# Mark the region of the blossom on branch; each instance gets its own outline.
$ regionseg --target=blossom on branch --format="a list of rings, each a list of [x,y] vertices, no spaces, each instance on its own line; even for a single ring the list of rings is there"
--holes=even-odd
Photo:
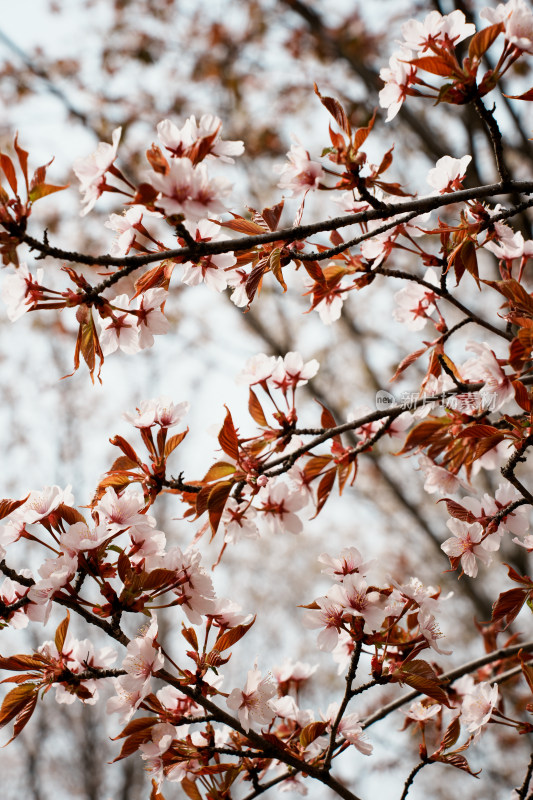
[[[299,142],[293,136],[294,142],[287,154],[288,162],[282,166],[276,166],[275,169],[280,175],[279,188],[291,190],[292,196],[317,188],[324,175],[324,171],[321,165],[317,162],[311,160],[309,154]]]
[[[105,175],[112,165],[116,157],[122,130],[120,126],[112,132],[112,144],[100,142],[95,152],[87,157],[78,159],[73,165],[73,169],[80,182],[80,192],[84,195],[82,202],[85,206],[81,212],[81,216],[85,216],[94,206],[97,200],[106,188],[106,182]]]
[[[430,12],[426,17],[423,23],[415,19],[411,19],[402,25],[403,44],[408,48],[423,53],[429,51],[430,55],[436,48],[450,48],[477,32],[473,23],[467,23],[463,12],[458,9],[449,14],[443,16],[437,11]]]
[[[462,183],[465,177],[466,170],[471,160],[471,155],[465,155],[460,160],[447,155],[442,157],[436,162],[436,166],[430,170],[427,177],[427,181],[435,190],[439,194],[443,194],[457,191],[463,188]]]
[[[276,696],[277,692],[276,686],[270,675],[261,679],[261,673],[256,667],[248,672],[248,676],[244,689],[233,689],[226,701],[228,707],[238,713],[239,721],[245,731],[249,731],[254,724],[267,725],[273,720],[275,713],[269,701]]]
[[[515,46],[518,50],[527,52],[533,54],[533,13],[523,0],[510,0],[505,4],[501,3],[495,8],[486,7],[480,12],[480,16],[492,24],[503,23],[505,36],[506,40]]]

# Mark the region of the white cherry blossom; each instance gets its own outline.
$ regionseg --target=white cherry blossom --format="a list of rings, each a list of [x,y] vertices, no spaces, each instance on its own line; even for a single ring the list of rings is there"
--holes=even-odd
[[[104,189],[105,185],[105,175],[113,163],[116,157],[122,129],[118,127],[112,132],[112,144],[100,142],[95,152],[87,157],[81,158],[74,162],[73,169],[80,182],[80,191],[84,196],[81,201],[85,206],[81,212],[81,216],[85,216],[94,206]]]

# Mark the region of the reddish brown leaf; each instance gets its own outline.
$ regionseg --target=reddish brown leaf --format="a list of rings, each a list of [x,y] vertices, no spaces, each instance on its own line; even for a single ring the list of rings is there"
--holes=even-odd
[[[408,62],[417,68],[439,76],[446,77],[451,75],[454,69],[453,62],[449,62],[444,58],[436,56],[425,56],[413,59]]]
[[[514,620],[520,611],[524,604],[529,598],[532,590],[519,588],[514,588],[501,593],[500,594],[497,601],[493,604],[492,613],[492,621],[504,620],[506,628]]]
[[[469,58],[471,59],[475,58],[480,59],[492,44],[498,36],[504,29],[503,23],[500,22],[478,31],[472,38],[469,45]]]
[[[17,194],[17,182],[16,173],[13,164],[11,160],[6,154],[0,153],[0,165],[7,179],[12,190],[15,195]]]
[[[70,617],[68,610],[67,614],[64,619],[58,626],[55,633],[55,645],[58,652],[61,655],[63,648],[69,625]]]
[[[225,505],[234,483],[233,481],[221,481],[212,488],[207,501],[207,508],[213,537],[216,534]]]
[[[322,96],[315,82],[314,87],[315,93],[319,98],[322,104],[333,117],[341,129],[351,138],[351,127],[346,114],[342,106],[334,97]]]
[[[226,416],[222,428],[219,433],[218,440],[224,452],[229,456],[236,461],[238,461],[239,455],[239,441],[236,430],[233,424],[231,413],[226,406]]]
[[[353,148],[356,152],[360,148],[367,138],[372,129],[375,122],[376,117],[377,113],[377,109],[375,109],[372,117],[367,126],[361,128],[356,131],[353,138]]]
[[[181,631],[182,635],[195,652],[199,652],[199,645],[198,640],[195,629],[191,627],[187,627],[183,626]]]
[[[236,470],[234,465],[226,462],[217,462],[211,466],[204,477],[202,482],[208,483],[213,481],[217,481],[229,475],[234,474]],[[207,490],[207,497],[212,487],[205,487]]]
[[[325,733],[327,729],[327,723],[322,721],[316,721],[305,726],[300,733],[300,744],[305,748],[317,738]]]
[[[334,484],[336,475],[336,470],[334,467],[324,474],[320,481],[317,491],[317,504],[316,511],[312,518],[313,519],[319,514],[326,502],[330,494]]]
[[[18,508],[25,503],[29,496],[28,494],[24,499],[16,501],[8,499],[0,500],[0,519],[2,519],[10,514]]]
[[[269,427],[261,405],[255,393],[250,386],[249,392],[249,396],[248,409],[250,414],[254,420],[257,424],[263,427]]]
[[[187,796],[192,800],[202,800],[202,796],[198,788],[197,789],[196,781],[189,778],[185,776],[180,783],[181,787]]]
[[[234,219],[232,220],[217,223],[222,227],[225,227],[238,232],[250,235],[264,234],[266,231],[266,227],[237,215],[233,213]]]
[[[226,631],[217,637],[214,647],[215,650],[222,652],[237,642],[245,635],[255,622],[256,617],[255,616],[249,624],[242,624],[238,625],[233,628]]]
[[[262,210],[261,215],[265,221],[271,231],[277,230],[283,209],[284,205],[283,199],[281,202],[271,207]]]
[[[164,449],[164,455],[166,459],[181,443],[189,432],[188,428],[181,433],[175,435],[170,438],[166,443]]]
[[[439,749],[446,750],[450,749],[457,741],[459,737],[461,729],[459,719],[459,717],[454,717],[448,726],[445,732],[442,740]]]

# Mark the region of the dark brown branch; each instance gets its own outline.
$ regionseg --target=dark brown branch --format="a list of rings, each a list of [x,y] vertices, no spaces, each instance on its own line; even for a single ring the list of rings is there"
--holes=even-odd
[[[524,453],[529,446],[533,445],[533,435],[526,437],[507,462],[501,469],[502,476],[511,483],[529,504],[533,504],[533,494],[519,481],[514,472],[519,462],[525,461]]]
[[[525,777],[523,782],[520,788],[515,790],[520,800],[526,800],[531,780],[533,773],[533,754],[532,752],[529,762]]]
[[[335,746],[336,735],[340,724],[349,702],[353,695],[352,686],[355,677],[361,654],[362,648],[362,640],[359,640],[356,644],[354,651],[351,658],[349,668],[345,679],[346,683],[346,689],[331,729],[329,745],[324,761],[324,769],[329,770],[331,766],[331,762]]]
[[[429,760],[423,760],[415,767],[413,769],[409,775],[404,785],[404,788],[400,800],[405,800],[408,794],[410,788],[413,783],[415,776],[420,772],[422,768],[431,763],[434,763]]]
[[[512,181],[506,184],[498,183],[458,191],[451,194],[438,195],[387,205],[385,209],[371,209],[309,224],[258,235],[210,242],[199,242],[194,248],[183,247],[118,258],[107,255],[94,256],[65,250],[51,246],[21,232],[20,240],[41,253],[61,260],[93,266],[112,266],[119,267],[119,271],[110,276],[97,286],[93,287],[93,292],[100,292],[139,267],[167,259],[182,259],[249,250],[257,246],[279,241],[293,242],[301,240],[318,233],[334,230],[358,223],[390,218],[396,215],[415,211],[421,214],[453,204],[506,194],[511,190],[526,194],[533,194],[533,181]]]

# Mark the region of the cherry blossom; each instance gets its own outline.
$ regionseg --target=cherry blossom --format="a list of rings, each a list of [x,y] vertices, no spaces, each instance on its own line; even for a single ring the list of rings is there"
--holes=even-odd
[[[393,312],[393,316],[396,320],[405,324],[409,330],[422,330],[435,308],[436,294],[426,287],[414,282],[409,282],[409,285],[397,292],[394,296],[396,307]],[[424,281],[438,287],[438,279],[434,269],[428,268],[424,276]]]
[[[379,592],[369,591],[366,580],[359,573],[355,572],[346,576],[341,584],[334,585],[327,593],[328,598],[343,608],[345,612],[354,617],[362,617],[365,623],[365,631],[380,630],[384,617],[384,611]]]
[[[410,720],[424,724],[429,720],[437,716],[443,707],[439,703],[434,703],[428,705],[421,701],[416,701],[412,703],[407,711],[402,711]]]
[[[205,157],[217,157],[222,161],[228,163],[234,163],[232,156],[240,156],[244,151],[244,143],[240,141],[225,141],[220,139],[221,119],[211,114],[203,114],[198,124],[194,115],[187,119],[184,125],[180,130],[172,121],[166,119],[160,122],[157,127],[158,138],[166,149],[175,157],[181,157],[198,141],[204,139],[211,139],[208,152]]]
[[[461,566],[465,574],[475,578],[478,572],[477,558],[487,565],[491,563],[491,556],[488,550],[493,548],[489,545],[481,541],[483,536],[483,527],[477,522],[469,524],[460,520],[453,518],[447,521],[447,526],[452,532],[455,538],[449,538],[441,545],[441,549],[451,558],[460,558]]]
[[[112,132],[112,144],[100,142],[95,152],[87,157],[81,158],[74,162],[73,169],[80,182],[80,192],[84,195],[82,202],[85,206],[81,212],[81,216],[85,216],[94,206],[97,200],[103,192],[106,185],[105,174],[113,164],[116,157],[122,130],[120,126]]]
[[[293,143],[290,150],[287,154],[288,161],[285,165],[276,167],[276,171],[280,173],[280,179],[278,186],[282,189],[290,189],[292,196],[317,188],[324,175],[324,171],[321,165],[317,162],[311,160],[309,154],[294,136]]]
[[[271,481],[268,485],[262,488],[258,493],[257,500],[260,504],[259,510],[263,519],[272,534],[281,534],[285,533],[300,534],[303,529],[303,524],[300,518],[295,513],[307,505],[307,497],[301,493],[291,492],[288,485],[280,481],[275,482]]]
[[[195,167],[187,157],[172,159],[168,173],[164,175],[157,173],[150,173],[149,180],[152,185],[160,194],[156,202],[157,207],[161,209],[167,216],[176,215],[183,215],[191,220],[199,220],[209,215],[220,214],[227,210],[221,198],[228,196],[231,190],[231,185],[226,179],[219,177],[210,177],[204,164],[199,164]]]
[[[145,521],[145,517],[141,516],[140,512],[144,507],[144,497],[139,493],[125,492],[119,496],[112,487],[108,487],[96,506],[96,511],[104,517],[106,525],[109,531],[118,532],[125,529],[139,521]]]
[[[271,377],[277,364],[277,358],[274,356],[270,356],[260,353],[248,359],[243,370],[237,379],[237,383],[252,385],[265,381]]]
[[[290,691],[297,692],[303,683],[307,681],[318,669],[318,665],[310,666],[312,665],[299,661],[295,662],[289,658],[279,666],[273,668],[273,674],[279,685],[281,693],[285,694]]]
[[[368,742],[364,733],[358,716],[355,712],[351,714],[345,714],[342,718],[338,726],[338,733],[357,748],[363,755],[371,755],[373,748],[372,744]],[[338,714],[339,708],[339,704],[334,702],[329,705],[326,714],[322,715],[324,720],[329,722],[330,729],[333,724]]]
[[[104,356],[109,355],[119,349],[128,354],[137,353],[140,349],[138,320],[136,316],[125,309],[129,304],[130,300],[126,293],[113,298],[113,306],[116,307],[111,316],[100,318],[101,331],[100,336],[100,345]]]
[[[351,660],[355,647],[355,643],[353,639],[347,631],[341,630],[339,634],[337,643],[331,652],[333,659],[338,665],[337,671],[339,675],[344,674]]]
[[[305,384],[318,373],[319,363],[316,359],[312,359],[304,364],[302,354],[295,352],[289,352],[283,357],[279,357],[274,370],[271,376],[271,381],[274,386],[285,392],[290,388],[294,389]]]
[[[226,701],[229,708],[237,712],[240,723],[246,732],[255,724],[266,725],[274,719],[274,710],[269,702],[277,693],[276,687],[270,675],[261,679],[261,673],[256,667],[248,672],[248,676],[244,689],[233,689]]]
[[[123,417],[137,428],[149,428],[157,424],[162,428],[167,429],[180,423],[189,410],[190,404],[186,401],[175,404],[168,396],[163,396],[159,398],[141,402],[140,406],[136,409],[137,413],[129,412],[124,412]]]
[[[385,86],[379,93],[379,103],[381,107],[388,109],[386,122],[390,122],[398,113],[408,93],[413,91],[410,87],[416,80],[416,67],[408,63],[413,57],[413,52],[407,48],[403,47],[389,58],[389,67],[380,69],[380,78],[385,82]]]
[[[423,455],[419,457],[419,468],[423,470],[425,474],[424,490],[430,494],[438,493],[441,494],[454,494],[461,486],[466,487],[467,485],[465,481],[450,472],[443,467],[435,464],[425,456]]]
[[[201,554],[192,547],[183,553],[179,547],[174,547],[161,556],[150,556],[146,561],[146,568],[152,570],[160,568],[175,571],[176,575],[174,592],[179,598],[181,606],[192,624],[203,624],[202,615],[210,615],[214,613],[215,607],[215,595],[212,581],[210,577],[201,565]]]
[[[325,574],[330,576],[342,582],[345,576],[356,572],[364,576],[367,572],[370,566],[376,562],[375,558],[364,562],[362,555],[356,547],[350,547],[342,549],[338,558],[333,557],[326,553],[322,553],[317,560],[326,567],[320,571]]]
[[[505,4],[500,4],[495,8],[486,7],[480,13],[481,17],[487,19],[491,24],[504,23],[505,38],[518,49],[529,53],[533,53],[533,13],[523,0],[510,0]]]
[[[164,658],[158,647],[154,645],[158,632],[156,615],[153,615],[150,623],[142,635],[131,640],[127,646],[127,653],[121,667],[128,673],[118,679],[120,684],[127,692],[139,692],[142,698],[151,692],[151,676],[164,667]]]
[[[303,624],[306,628],[322,628],[317,638],[317,642],[320,649],[328,652],[333,650],[337,645],[345,611],[344,607],[327,596],[323,596],[315,599],[315,603],[319,608],[305,609],[302,620]]]
[[[151,288],[142,293],[139,297],[139,304],[136,312],[138,329],[138,341],[140,349],[144,349],[153,345],[154,341],[154,335],[162,335],[167,333],[169,329],[169,324],[161,309],[161,307],[167,299],[168,292],[161,288]]]
[[[42,290],[41,283],[43,279],[44,272],[42,268],[38,269],[35,276],[30,273],[26,263],[21,262],[16,272],[5,277],[2,286],[2,298],[7,310],[7,315],[10,321],[14,321],[20,318],[36,304],[42,295]]]
[[[209,615],[212,619],[214,624],[221,629],[232,628],[241,625],[246,625],[250,623],[253,618],[251,614],[241,614],[241,605],[229,599],[221,598],[215,601],[213,609]]]
[[[69,527],[69,529],[61,535],[60,542],[69,555],[73,556],[82,551],[93,549],[100,546],[105,541],[110,538],[110,533],[106,525],[99,525],[91,530],[85,522],[77,522]]]
[[[461,368],[461,373],[464,379],[470,381],[484,381],[485,385],[480,392],[480,397],[484,407],[494,411],[498,410],[507,402],[514,399],[515,391],[511,380],[502,370],[494,353],[486,342],[467,341],[466,349],[475,353],[477,357],[468,360]]]
[[[12,515],[12,519],[23,522],[25,524],[33,524],[50,516],[62,504],[71,506],[74,502],[74,497],[72,494],[70,485],[63,489],[56,485],[50,487],[46,487],[40,491],[31,491],[29,496],[25,503]]]
[[[439,647],[437,643],[440,638],[443,638],[444,635],[441,631],[434,616],[430,612],[425,609],[421,609],[418,615],[418,622],[421,635],[425,638],[429,646],[441,655],[450,655],[453,650],[445,650]]]
[[[464,696],[461,708],[461,720],[469,732],[479,735],[482,727],[489,722],[492,712],[498,701],[498,685],[491,686],[489,682],[480,682],[474,686],[474,688]]]
[[[227,271],[236,264],[236,257],[231,253],[219,254],[203,256],[194,262],[188,261],[183,264],[182,282],[192,286],[203,282],[209,287],[221,293],[226,287],[229,275]],[[195,240],[199,242],[220,241],[227,240],[225,236],[220,233],[220,228],[216,221],[203,219],[194,225],[186,222],[186,226]]]
[[[110,250],[110,254],[114,256],[120,256],[127,255],[134,241],[136,233],[136,227],[141,221],[143,217],[144,208],[140,206],[131,206],[121,215],[115,214],[111,214],[109,219],[104,223],[105,227],[109,228],[118,234],[112,242]]]
[[[404,40],[403,44],[409,48],[423,53],[427,51],[434,52],[434,48],[452,46],[475,34],[475,24],[467,23],[463,11],[456,10],[451,13],[443,16],[437,11],[432,11],[426,17],[423,23],[417,20],[412,19],[403,24],[401,29]]]
[[[257,515],[256,510],[250,506],[249,502],[243,501],[239,503],[236,499],[230,497],[226,503],[221,519],[221,523],[224,527],[225,533],[225,540],[229,543],[235,543],[243,538],[257,538],[260,534],[254,519]]]
[[[467,168],[471,160],[471,155],[466,155],[459,159],[448,156],[443,156],[437,161],[436,166],[429,171],[427,178],[427,182],[435,189],[436,193],[442,194],[456,191],[462,188],[462,183],[464,179]]]

